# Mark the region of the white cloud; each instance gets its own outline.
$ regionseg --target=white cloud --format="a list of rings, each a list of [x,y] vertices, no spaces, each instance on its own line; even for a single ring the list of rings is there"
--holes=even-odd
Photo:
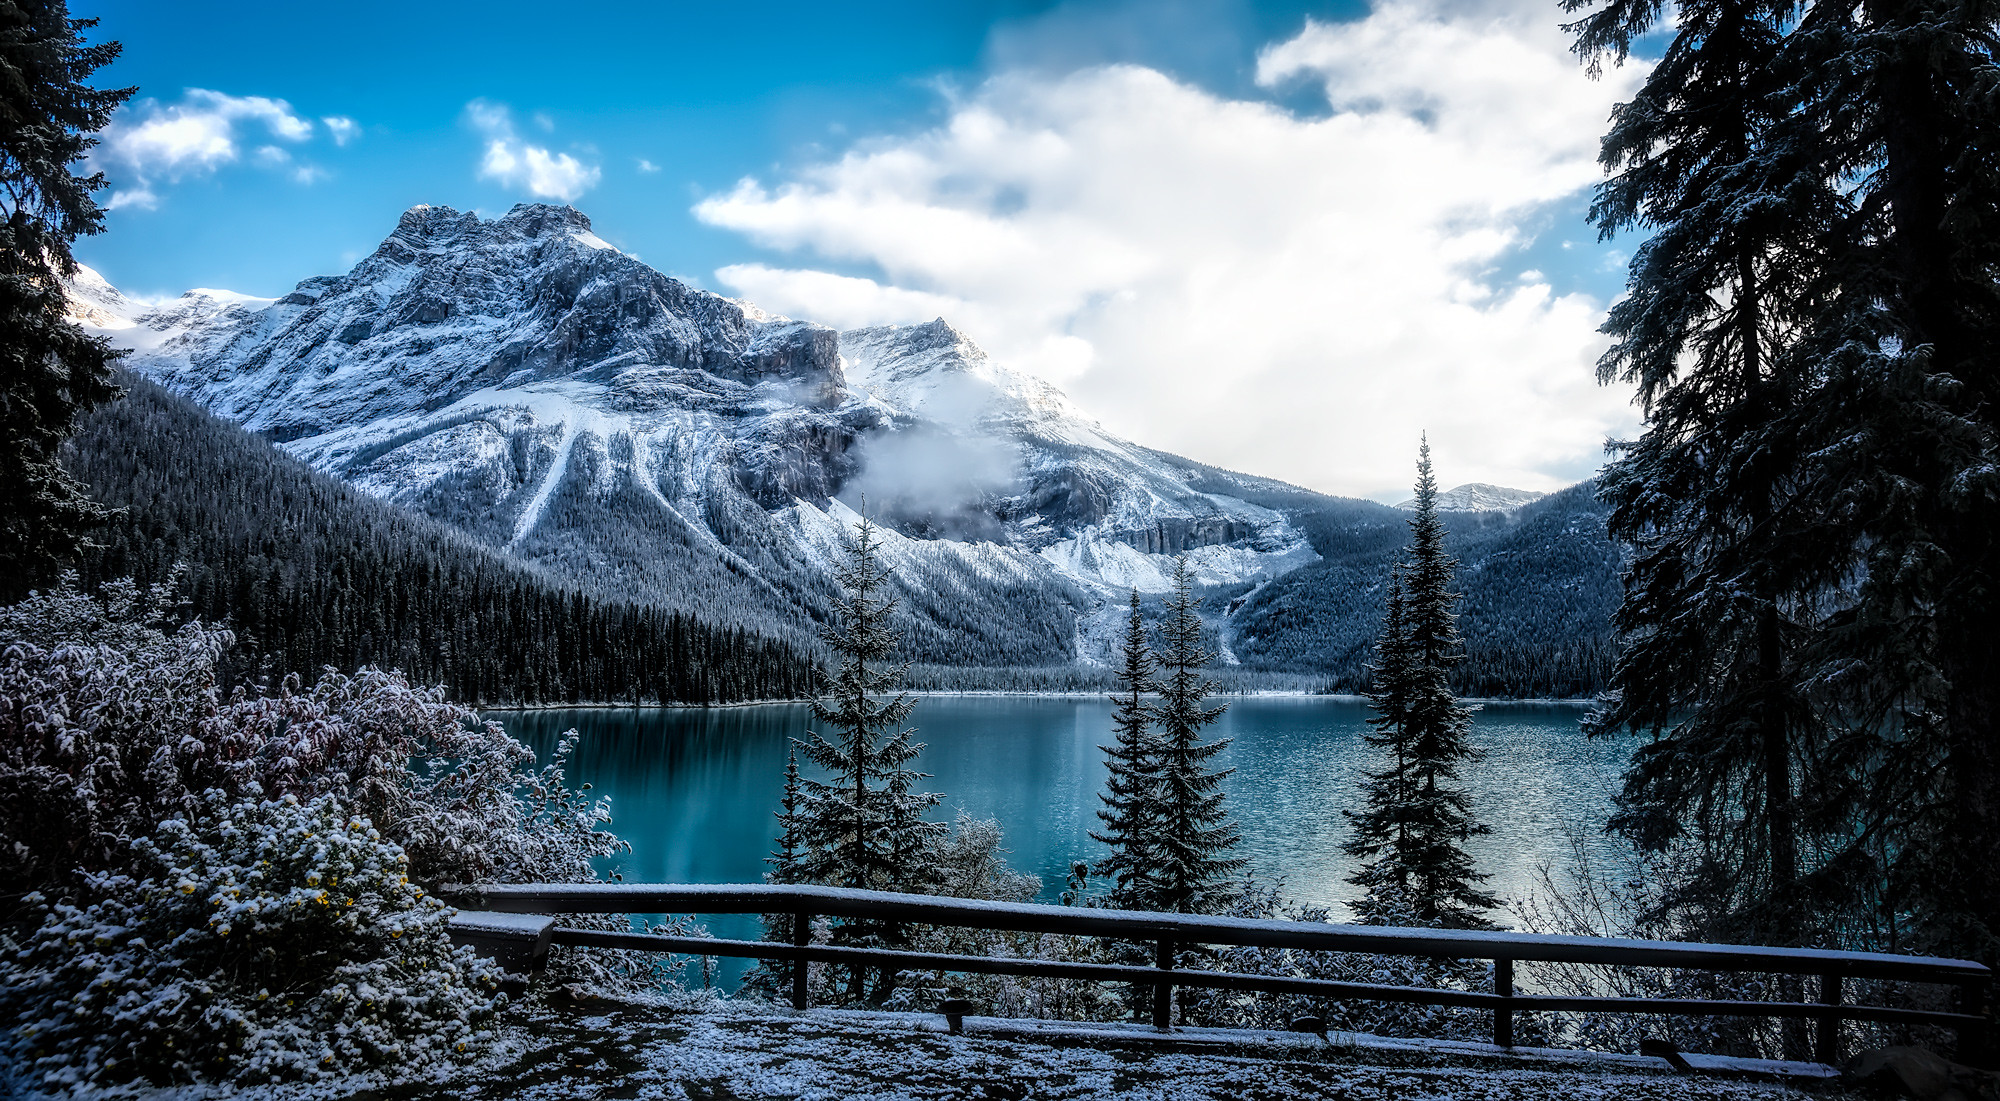
[[[645,158],[637,158],[636,163],[637,169],[642,173],[651,174],[660,172],[662,170],[660,166]]]
[[[567,153],[552,153],[548,148],[526,144],[516,133],[509,110],[505,106],[481,99],[467,104],[467,118],[487,139],[477,175],[483,179],[491,179],[509,187],[524,189],[536,197],[573,201],[598,183],[602,171],[594,165],[586,165]],[[553,129],[553,123],[540,113],[535,118],[546,129]]]
[[[330,136],[337,146],[343,147],[360,135],[360,126],[355,120],[342,116],[329,116],[319,120],[327,127]]]
[[[1003,73],[952,104],[946,121],[930,131],[871,139],[771,186],[752,179],[696,205],[696,215],[765,246],[875,267],[882,281],[748,263],[717,272],[724,285],[770,309],[845,325],[947,316],[1004,359],[1062,384],[1117,432],[1195,457],[1335,491],[1396,499],[1406,496],[1418,433],[1429,429],[1442,478],[1548,489],[1596,464],[1604,438],[1635,423],[1626,393],[1595,385],[1601,303],[1553,289],[1505,262],[1554,204],[1573,199],[1599,177],[1594,154],[1610,108],[1644,75],[1634,64],[1590,82],[1541,5],[1526,17],[1446,15],[1412,0],[1389,0],[1359,22],[1316,23],[1261,53],[1257,79],[1268,88],[1306,79],[1325,89],[1327,113],[1304,117],[1264,102],[1222,98],[1143,67],[1099,66],[1054,79]]]
[[[719,269],[717,278],[753,303],[811,302],[814,308],[811,319],[843,329],[879,324],[903,324],[924,322],[940,316],[963,317],[975,307],[956,297],[883,285],[873,280],[812,270],[777,269],[760,264],[737,264]]]
[[[103,133],[101,146],[93,153],[93,162],[107,172],[115,187],[107,208],[157,206],[159,185],[206,174],[241,159],[246,146],[255,144],[252,162],[264,168],[287,170],[302,182],[325,175],[319,168],[294,167],[294,155],[276,141],[299,145],[313,138],[314,122],[297,114],[285,100],[256,96],[234,96],[206,89],[188,89],[178,103],[164,104],[152,99],[138,101],[121,111]],[[331,118],[325,121],[339,143],[345,143]],[[260,132],[267,141],[258,145],[254,139]]]

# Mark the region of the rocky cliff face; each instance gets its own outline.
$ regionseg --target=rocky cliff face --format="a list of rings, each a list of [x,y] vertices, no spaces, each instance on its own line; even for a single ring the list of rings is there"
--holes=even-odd
[[[803,633],[826,612],[831,536],[864,498],[889,527],[913,643],[936,659],[1035,664],[1073,657],[1077,619],[1126,586],[1161,589],[1170,555],[1190,552],[1205,582],[1228,583],[1273,576],[1317,557],[1281,513],[1197,489],[1192,466],[1109,435],[1051,385],[1001,366],[945,321],[846,332],[765,313],[665,276],[596,237],[586,216],[564,206],[522,205],[496,220],[429,205],[410,209],[376,251],[344,275],[309,278],[275,301],[201,290],[160,305],[133,303],[92,275],[78,281],[75,316],[135,351],[130,365],[378,496],[421,510],[523,558],[597,586]]]

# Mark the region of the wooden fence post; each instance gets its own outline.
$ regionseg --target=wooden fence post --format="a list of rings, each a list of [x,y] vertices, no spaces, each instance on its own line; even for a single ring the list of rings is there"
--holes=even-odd
[[[1155,982],[1153,989],[1153,1022],[1155,1027],[1163,1030],[1171,1027],[1173,991],[1173,985],[1170,979]],[[1156,966],[1162,973],[1171,972],[1174,966],[1173,942],[1163,939],[1157,942],[1156,955]]]
[[[810,996],[808,986],[809,962],[802,957],[794,961],[792,976],[792,1003],[795,1009],[802,1010],[810,1008]],[[802,911],[794,914],[793,945],[806,948],[811,942],[812,915]]]
[[[1513,1011],[1511,1006],[1503,1004],[1494,1009],[1493,1034],[1493,1043],[1498,1046],[1511,1048],[1514,1044]],[[1513,959],[1495,958],[1494,963],[1494,993],[1499,997],[1511,999],[1514,995],[1513,972]]]
[[[1817,1019],[1815,1053],[1819,1062],[1837,1067],[1841,1059],[1840,1042],[1840,1015],[1831,1014]],[[1831,972],[1820,975],[1819,1003],[1837,1006],[1843,1001],[1842,977],[1839,973]]]

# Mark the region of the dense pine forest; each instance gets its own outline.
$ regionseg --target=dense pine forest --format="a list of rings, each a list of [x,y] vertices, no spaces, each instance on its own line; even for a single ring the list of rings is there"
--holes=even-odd
[[[99,500],[120,511],[91,534],[95,545],[79,556],[79,573],[86,588],[126,575],[150,585],[184,564],[186,612],[233,628],[239,642],[224,668],[239,682],[274,681],[294,672],[310,679],[323,665],[349,669],[368,664],[403,670],[415,682],[442,685],[458,700],[491,705],[570,702],[707,703],[798,697],[811,690],[811,657],[794,646],[736,628],[715,627],[682,614],[578,590],[501,557],[436,522],[385,504],[308,467],[151,383],[127,376],[126,395],[87,414],[64,452],[64,464]]]
[[[1450,550],[1462,563],[1457,582],[1464,597],[1460,611],[1466,658],[1450,670],[1451,685],[1460,694],[1485,697],[1570,698],[1592,696],[1606,686],[1619,651],[1610,620],[1620,598],[1621,549],[1605,532],[1607,510],[1596,497],[1596,483],[1588,481],[1531,503],[1510,516],[1494,512],[1442,514]],[[1257,504],[1283,510],[1305,531],[1321,560],[1263,584],[1212,593],[1206,611],[1234,614],[1230,648],[1247,669],[1317,675],[1335,692],[1365,691],[1385,606],[1391,560],[1408,537],[1407,514],[1362,501],[1337,501],[1300,491],[1293,497],[1273,493],[1243,494]]]

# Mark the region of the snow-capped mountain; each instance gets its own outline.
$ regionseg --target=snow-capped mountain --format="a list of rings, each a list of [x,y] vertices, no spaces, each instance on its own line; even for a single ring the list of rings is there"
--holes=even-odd
[[[1543,498],[1547,494],[1481,483],[1469,483],[1437,494],[1436,505],[1440,512],[1510,511]],[[1395,504],[1397,509],[1414,510],[1417,501],[1413,498]]]
[[[522,559],[621,593],[799,632],[824,615],[832,550],[861,507],[885,521],[885,553],[902,588],[911,653],[944,662],[1045,663],[1084,654],[1107,598],[1128,588],[1163,590],[1174,553],[1189,553],[1206,584],[1267,580],[1318,558],[1286,515],[1216,490],[1215,472],[1111,436],[1053,387],[995,362],[946,321],[839,332],[692,288],[611,247],[575,209],[525,204],[492,221],[442,207],[413,207],[376,251],[344,275],[312,277],[275,301],[203,289],[160,304],[131,300],[89,271],[76,280],[74,317],[134,351],[127,364],[375,495],[450,522]],[[1232,476],[1235,486],[1299,491],[1266,480]]]

